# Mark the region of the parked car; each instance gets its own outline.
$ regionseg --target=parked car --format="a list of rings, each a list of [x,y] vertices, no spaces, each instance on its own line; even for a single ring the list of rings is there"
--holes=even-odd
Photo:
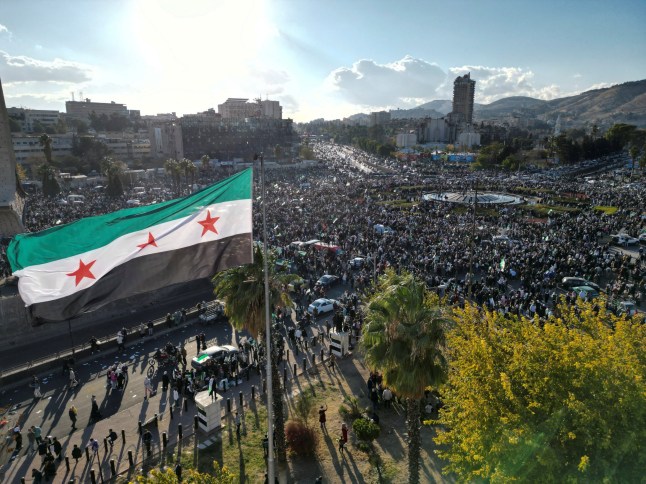
[[[583,278],[579,277],[564,277],[562,280],[562,284],[564,288],[568,289],[572,289],[578,286],[588,286],[594,289],[598,292],[600,292],[600,287],[596,284]]]
[[[327,274],[319,278],[315,285],[318,286],[327,288],[330,287],[335,284],[339,281],[339,277],[332,275]]]
[[[333,311],[334,310],[334,306],[337,302],[336,300],[324,298],[319,298],[311,303],[308,307],[307,312],[314,315],[315,309],[317,310],[317,314],[321,314]]]
[[[617,301],[611,305],[613,311],[619,316],[625,314],[630,318],[638,312],[637,307],[634,301],[623,300],[625,301]]]
[[[645,244],[646,246],[646,233],[641,233],[643,234],[639,235],[638,239],[640,243],[641,244]]]
[[[599,292],[593,288],[589,286],[578,286],[573,288],[573,289],[577,294],[580,297],[586,300],[590,300],[599,297]]]
[[[365,262],[365,258],[360,257],[356,257],[350,260],[350,265],[352,268],[357,269],[363,267],[363,266]]]
[[[208,365],[210,361],[219,361],[233,353],[237,354],[238,350],[234,347],[229,345],[225,345],[221,346],[211,346],[201,352],[191,360],[191,366],[197,370],[201,370],[204,366]]]
[[[626,246],[627,245],[634,245],[640,242],[637,238],[632,237],[627,234],[613,234],[615,235],[611,235],[611,240],[612,238],[613,243]]]

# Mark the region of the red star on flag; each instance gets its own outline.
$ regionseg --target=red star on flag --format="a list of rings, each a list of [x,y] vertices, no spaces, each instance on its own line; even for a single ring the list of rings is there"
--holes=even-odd
[[[155,247],[157,247],[157,245],[154,237],[151,232],[149,232],[148,237],[148,241],[145,243],[137,245],[137,247],[138,247],[143,250],[143,249],[149,245],[151,245]]]
[[[79,262],[79,268],[75,271],[71,273],[65,274],[68,276],[75,276],[75,284],[76,286],[85,278],[95,279],[95,277],[90,270],[93,265],[97,260],[92,261],[86,264],[81,260]]]
[[[210,231],[218,234],[217,230],[215,226],[216,221],[221,217],[211,217],[210,212],[211,211],[207,211],[207,215],[206,219],[197,222],[203,227],[201,236],[205,235],[206,233]]]

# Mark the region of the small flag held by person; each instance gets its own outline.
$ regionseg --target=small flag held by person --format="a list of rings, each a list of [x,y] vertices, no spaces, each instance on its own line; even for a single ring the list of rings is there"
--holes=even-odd
[[[73,223],[56,226],[41,232],[17,235],[8,246],[7,255],[14,274],[19,277],[18,288],[23,301],[30,308],[32,316],[54,321],[67,319],[98,308],[110,302],[175,284],[212,276],[217,272],[252,262],[252,169],[247,169],[218,183],[185,197],[151,205],[129,208],[108,214],[81,219]]]

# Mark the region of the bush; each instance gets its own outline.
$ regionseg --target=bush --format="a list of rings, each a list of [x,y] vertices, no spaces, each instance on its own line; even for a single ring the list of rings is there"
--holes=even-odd
[[[360,441],[370,442],[378,437],[380,433],[380,427],[374,423],[370,420],[363,418],[359,418],[353,422],[352,426],[355,434]]]
[[[349,396],[351,397],[345,397],[344,402],[339,408],[339,413],[344,417],[349,418],[353,420],[361,417],[365,413],[367,412],[367,408],[361,406],[357,397]]]
[[[293,453],[299,456],[308,456],[314,454],[318,441],[317,434],[302,421],[289,420],[285,426],[285,434],[288,448]]]

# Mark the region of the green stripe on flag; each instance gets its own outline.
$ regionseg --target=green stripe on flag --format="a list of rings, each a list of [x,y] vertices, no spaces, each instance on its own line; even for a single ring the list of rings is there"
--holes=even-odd
[[[187,217],[196,212],[202,207],[213,204],[246,199],[251,199],[251,192],[253,171],[249,168],[227,179],[189,196],[152,205],[130,208],[107,214],[83,219],[64,225],[53,227],[38,233],[20,234],[13,239],[7,250],[7,257],[14,273],[27,267],[47,263],[97,249],[124,235],[163,223]]]

